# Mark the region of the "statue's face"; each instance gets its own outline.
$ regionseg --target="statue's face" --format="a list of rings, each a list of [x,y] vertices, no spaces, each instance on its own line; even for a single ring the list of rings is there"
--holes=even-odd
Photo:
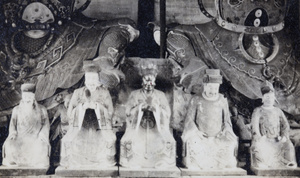
[[[204,83],[203,88],[203,94],[208,98],[216,98],[219,94],[219,88],[220,84],[216,83]]]
[[[26,30],[28,30],[30,35],[33,37],[34,37],[37,35],[42,34],[50,29],[50,25],[49,24],[53,23],[55,19],[53,14],[49,8],[45,5],[39,2],[34,2],[32,3],[31,3],[25,8],[23,13],[22,15],[22,19],[26,24]]]
[[[98,73],[90,72],[86,72],[85,75],[85,85],[87,88],[88,89],[92,92],[96,90],[98,86],[99,87],[100,85],[99,79],[99,75]]]
[[[147,75],[143,77],[143,89],[147,91],[153,91],[156,84],[155,85],[155,81],[156,77],[155,76],[150,74],[151,75]]]
[[[35,94],[31,92],[22,92],[22,102],[26,104],[30,104],[29,105],[34,103],[35,99]]]
[[[270,92],[265,94],[264,93],[262,100],[263,104],[266,106],[273,106],[275,103],[276,98],[275,97],[275,93],[274,92]]]

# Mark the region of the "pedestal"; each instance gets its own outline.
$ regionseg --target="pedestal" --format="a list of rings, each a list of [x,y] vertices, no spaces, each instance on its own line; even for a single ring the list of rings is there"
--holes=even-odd
[[[35,176],[46,175],[48,168],[41,168],[23,167],[12,167],[0,166],[0,177],[3,176]]]
[[[262,176],[299,176],[300,174],[300,168],[274,168],[266,169],[251,167],[251,169],[254,173],[255,175]]]
[[[81,168],[83,167],[75,168],[66,168],[62,166],[58,166],[55,171],[55,175],[59,176],[72,177],[114,177],[118,176],[118,168],[117,166],[106,168],[100,168],[96,167],[92,168]]]
[[[243,169],[239,168],[235,168],[219,169],[204,170],[198,169],[192,169],[180,168],[182,177],[183,176],[243,176],[247,175],[247,171]]]
[[[180,177],[181,175],[181,174],[180,170],[176,167],[163,169],[147,168],[129,168],[119,167],[119,171],[120,177]]]

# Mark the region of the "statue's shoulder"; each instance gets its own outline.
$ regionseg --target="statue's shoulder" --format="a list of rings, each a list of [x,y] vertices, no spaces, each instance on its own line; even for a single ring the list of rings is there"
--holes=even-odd
[[[42,110],[44,113],[46,111],[47,113],[47,111],[46,107],[40,104],[38,104],[38,105],[41,111]]]
[[[78,93],[83,92],[84,91],[86,87],[81,87],[74,90],[74,94],[75,92]]]
[[[135,96],[139,95],[140,93],[141,95],[141,89],[139,89],[131,91],[130,95]]]
[[[223,102],[227,102],[227,99],[223,94],[219,93],[219,101]]]
[[[263,107],[262,106],[258,106],[260,107],[256,107],[253,111],[253,114],[259,114],[263,112]]]
[[[20,105],[18,105],[14,107],[12,111],[14,114],[14,112],[18,112],[20,108]]]
[[[165,93],[159,90],[156,89],[154,90],[156,95],[161,96],[165,96]]]
[[[200,95],[196,95],[192,96],[192,97],[190,101],[190,104],[193,105],[198,103],[204,101],[204,98]]]

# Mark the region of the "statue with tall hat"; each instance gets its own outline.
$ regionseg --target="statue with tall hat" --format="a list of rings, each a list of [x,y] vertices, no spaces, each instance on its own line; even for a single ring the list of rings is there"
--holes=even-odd
[[[155,82],[157,74],[157,65],[146,62],[140,66],[140,72],[142,76],[142,89],[132,91],[126,104],[126,130],[124,135],[121,140],[120,160],[120,164],[122,167],[133,168],[165,168],[174,167],[176,162],[176,146],[174,138],[172,136],[170,129],[170,122],[171,110],[167,98],[163,92],[155,89]]]
[[[26,83],[21,86],[22,98],[19,105],[13,109],[9,127],[9,134],[3,146],[3,161],[2,165],[9,167],[24,167],[47,168],[49,165],[50,148],[49,139],[49,132],[50,128],[48,116],[47,111],[45,107],[37,103],[35,99],[35,85],[30,83]]]
[[[285,115],[281,109],[275,106],[277,101],[275,95],[275,91],[272,84],[270,82],[266,82],[264,86],[261,89],[263,106],[258,107],[253,111],[251,123],[252,125],[252,135],[251,158],[251,166],[257,168],[296,168],[297,166],[295,153],[295,149],[289,137],[289,132],[290,128],[289,124]]]
[[[189,169],[212,169],[235,168],[237,164],[236,156],[238,144],[238,140],[235,134],[233,133],[227,99],[223,95],[219,93],[219,88],[222,81],[222,77],[218,69],[207,69],[203,81],[203,91],[201,95],[195,95],[191,100],[185,120],[185,124],[182,136],[183,144],[183,164]]]
[[[71,119],[68,131],[64,138],[62,140],[60,165],[67,168],[86,167],[96,167],[100,168],[111,167],[116,164],[115,157],[116,148],[115,147],[116,137],[112,129],[112,122],[113,106],[111,96],[108,90],[101,85],[99,77],[99,68],[95,65],[93,61],[85,61],[84,65],[85,75],[85,86],[75,90],[70,101],[68,109],[68,117]]]

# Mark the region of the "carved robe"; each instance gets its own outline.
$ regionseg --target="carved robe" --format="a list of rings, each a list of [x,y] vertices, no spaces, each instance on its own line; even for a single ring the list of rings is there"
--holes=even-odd
[[[164,93],[155,89],[151,95],[146,95],[141,89],[132,92],[130,95],[126,105],[127,121],[126,130],[121,140],[120,164],[124,167],[160,168],[172,167],[175,166],[176,158],[175,141],[170,131],[170,116],[171,114],[168,102]],[[155,112],[142,110],[142,105],[147,103],[155,108]]]
[[[219,98],[215,101],[210,101],[205,99],[201,96],[197,96],[193,97],[190,103],[187,114],[182,138],[184,145],[183,154],[183,162],[187,168],[206,169],[232,168],[237,166],[236,155],[238,144],[237,138],[233,132],[229,112],[227,100],[219,93]]]
[[[67,167],[82,167],[86,166],[105,167],[114,166],[116,162],[114,157],[116,150],[115,145],[116,137],[112,129],[112,122],[111,122],[113,111],[113,107],[111,97],[108,90],[101,87],[98,87],[96,91],[90,93],[90,97],[87,93],[87,87],[83,87],[76,90],[75,91],[72,97],[69,105],[69,109],[71,112],[72,122],[70,123],[68,132],[62,140],[61,153],[61,160],[60,165]],[[90,102],[96,104],[96,109],[84,109],[83,105]]]
[[[295,167],[296,163],[295,150],[293,145],[289,138],[289,125],[287,120],[283,112],[278,108],[266,108],[262,106],[255,109],[252,116],[252,131],[253,137],[251,149],[251,163],[253,167],[264,168],[277,168],[281,167],[283,168],[288,166]],[[284,136],[287,140],[285,141],[277,139],[281,137],[282,140]]]
[[[36,107],[30,112],[24,112],[24,108],[21,107],[21,105],[15,107],[13,110],[9,128],[9,135],[4,143],[3,148],[3,165],[8,166],[17,166],[34,167],[41,168],[49,166],[50,146],[49,141],[49,132],[50,128],[48,116],[46,108],[36,103]],[[12,137],[15,135],[16,136],[13,140]]]

